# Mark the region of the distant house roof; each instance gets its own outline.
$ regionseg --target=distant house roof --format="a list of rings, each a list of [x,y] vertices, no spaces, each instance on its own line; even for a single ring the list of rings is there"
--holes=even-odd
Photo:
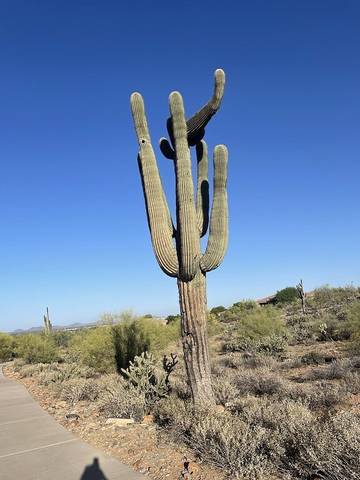
[[[259,299],[257,299],[256,302],[259,305],[264,305],[274,303],[274,302],[276,295],[277,294],[275,294]]]

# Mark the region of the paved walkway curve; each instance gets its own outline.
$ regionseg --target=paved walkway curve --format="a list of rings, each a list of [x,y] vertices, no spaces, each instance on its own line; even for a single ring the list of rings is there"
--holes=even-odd
[[[0,480],[140,480],[146,478],[142,475],[134,472],[128,467],[116,460],[108,457],[76,437],[59,424],[34,401],[23,385],[4,376],[0,364]]]

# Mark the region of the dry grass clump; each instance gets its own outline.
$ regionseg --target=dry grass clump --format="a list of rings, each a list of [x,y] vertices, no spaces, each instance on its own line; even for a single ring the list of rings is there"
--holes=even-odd
[[[100,392],[98,400],[99,411],[106,417],[131,418],[138,420],[142,419],[147,412],[147,407],[144,393],[142,394],[123,378],[116,374],[110,374],[101,378],[98,383]]]
[[[71,363],[69,364],[51,364],[48,369],[44,369],[43,371],[39,373],[38,379],[40,383],[47,386],[52,385],[58,385],[63,383],[72,379],[84,379],[96,377],[96,371],[90,367],[79,365],[75,363]]]
[[[298,385],[296,384],[288,384],[288,387],[281,397],[293,400],[300,400],[307,405],[310,410],[317,410],[334,408],[336,406],[343,403],[348,391],[343,384],[335,383],[331,383],[324,381],[314,383]]]
[[[30,377],[41,375],[43,373],[51,371],[53,367],[53,364],[37,363],[39,364],[25,364],[17,368],[17,370],[19,373],[21,378],[25,378]]]
[[[234,381],[233,376],[228,374],[225,369],[223,374],[216,378],[213,382],[213,388],[217,404],[220,404],[224,406],[235,401],[239,396],[239,391]]]
[[[265,367],[254,370],[245,370],[238,372],[235,378],[236,385],[239,395],[243,395],[250,394],[258,396],[279,394],[286,391],[287,382],[277,373],[272,371]]]
[[[343,387],[346,391],[347,393],[356,395],[360,393],[360,373],[354,372],[349,372],[343,380]]]
[[[24,359],[20,358],[15,358],[12,364],[13,371],[17,373],[26,365],[26,361]]]
[[[351,361],[348,359],[339,359],[326,366],[320,367],[316,369],[310,371],[300,379],[303,381],[326,380],[335,380],[344,378],[348,374],[352,367]]]
[[[216,365],[223,367],[231,369],[244,369],[266,367],[274,370],[278,368],[282,364],[276,360],[276,358],[270,356],[264,355],[255,354],[247,352],[245,353],[232,352],[230,353],[221,355]]]
[[[61,385],[60,395],[61,399],[65,400],[71,404],[75,404],[78,402],[83,400],[94,401],[99,397],[100,391],[100,387],[96,380],[92,379],[79,378],[73,379],[68,380]]]
[[[321,416],[314,413],[301,401],[277,400],[273,397],[261,397],[247,396],[238,399],[236,411],[220,413],[204,409],[193,410],[189,404],[174,397],[162,400],[156,407],[156,419],[159,424],[168,428],[171,432],[184,441],[202,458],[228,471],[232,478],[252,480],[267,479],[274,475],[281,473],[283,478],[307,480],[318,475],[320,479],[329,480],[360,479],[360,416],[349,412],[341,412],[335,415]]]

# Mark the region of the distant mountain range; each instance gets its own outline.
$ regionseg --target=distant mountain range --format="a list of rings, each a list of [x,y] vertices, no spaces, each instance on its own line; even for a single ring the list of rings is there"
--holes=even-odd
[[[97,325],[97,322],[86,323],[82,323],[76,322],[65,326],[55,325],[52,327],[54,331],[63,330],[75,330],[83,328],[87,328],[92,327]],[[37,333],[41,331],[43,331],[44,327],[43,326],[40,326],[36,327],[32,327],[28,329],[17,329],[9,333],[16,334],[33,333]]]

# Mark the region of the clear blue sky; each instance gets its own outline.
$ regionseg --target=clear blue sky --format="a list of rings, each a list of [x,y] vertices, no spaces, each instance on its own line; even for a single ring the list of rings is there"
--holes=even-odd
[[[0,330],[11,330],[40,324],[45,307],[49,306],[54,324],[96,320],[102,312],[132,309],[139,313],[168,314],[178,312],[176,282],[162,274],[152,253],[136,160],[137,148],[129,107],[129,96],[134,89],[144,94],[154,145],[165,132],[165,121],[168,115],[168,94],[174,89],[182,91],[189,116],[207,100],[211,92],[214,68],[222,67],[228,76],[223,106],[206,130],[209,147],[225,142],[229,149],[230,245],[223,266],[208,275],[208,305],[228,305],[240,299],[263,296],[303,279],[307,290],[325,284],[360,284],[359,239],[360,63],[360,3],[356,0],[276,0],[164,2],[135,1],[3,0],[0,4],[0,159]],[[169,198],[173,202],[173,173],[170,161],[157,155]]]

